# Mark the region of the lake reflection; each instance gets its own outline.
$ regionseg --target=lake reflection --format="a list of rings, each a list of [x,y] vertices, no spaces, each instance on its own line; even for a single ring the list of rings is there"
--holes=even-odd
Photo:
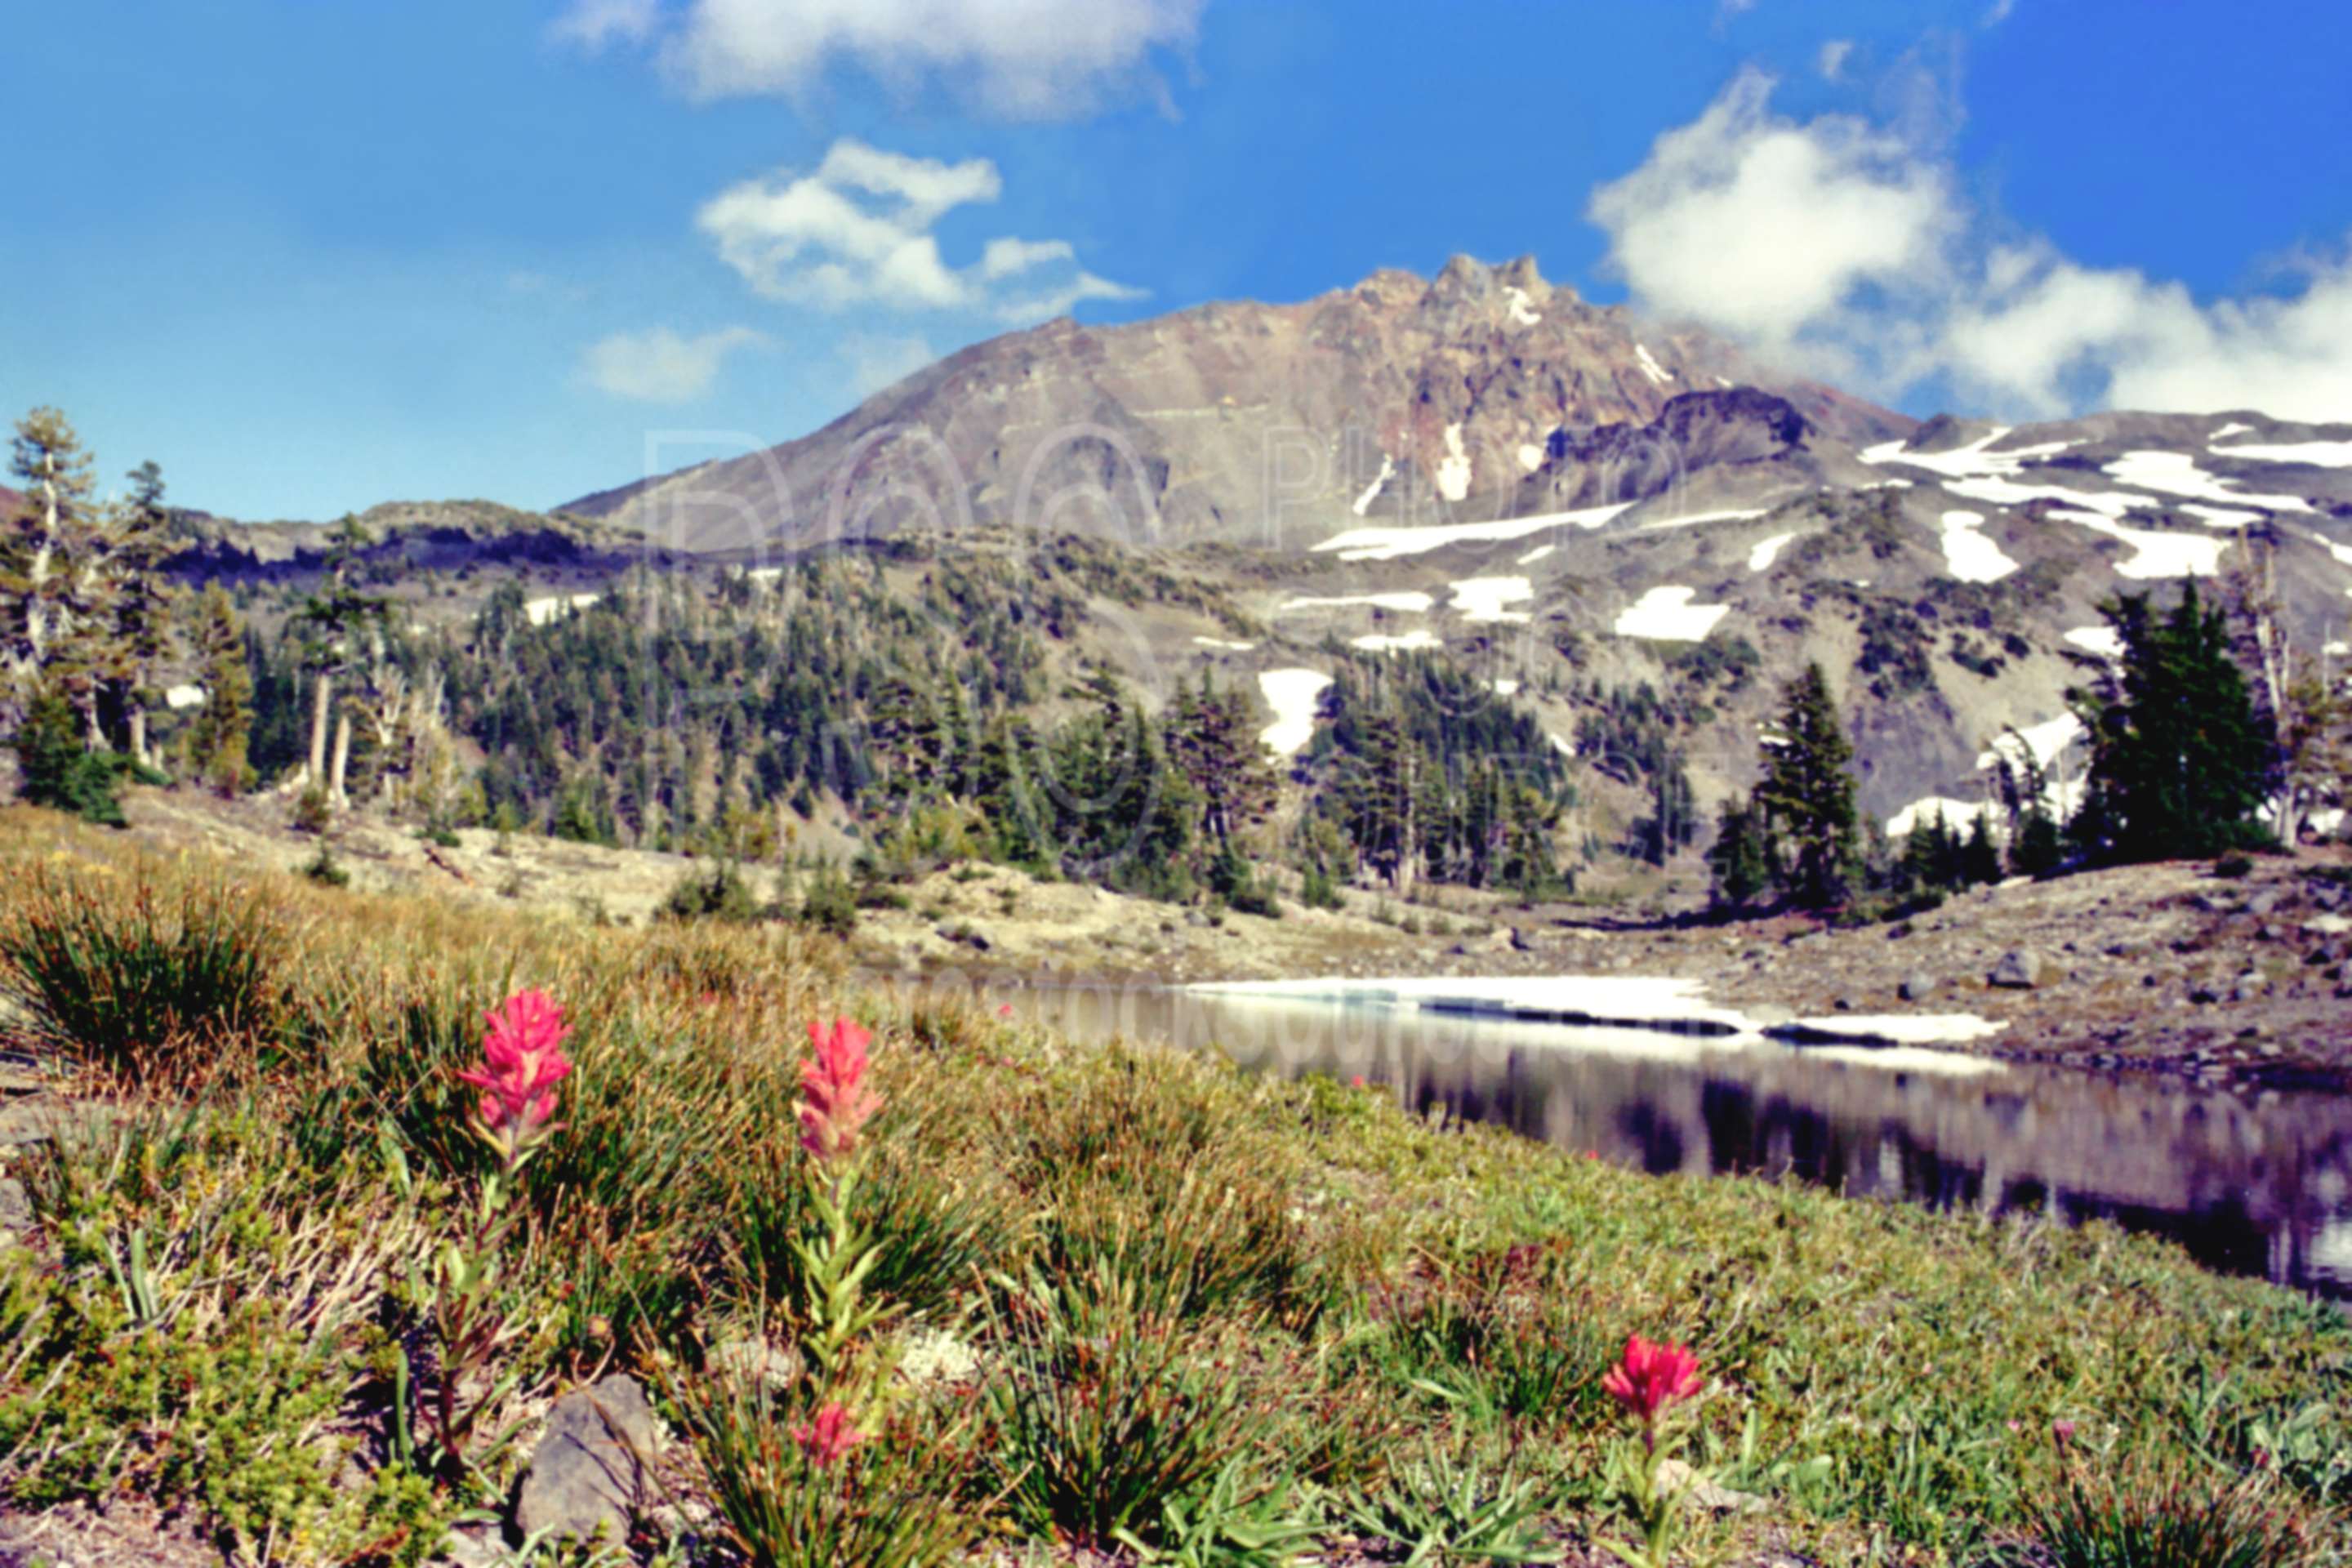
[[[1247,1068],[1375,1081],[1421,1112],[1435,1107],[1654,1173],[1785,1172],[1853,1194],[2000,1212],[2042,1209],[2076,1221],[2095,1216],[2172,1237],[2207,1266],[2352,1299],[2352,1099],[2314,1093],[2195,1090],[2129,1078],[2003,1064],[1930,1050],[1789,1047],[1774,1043],[1446,1016],[1367,1000],[1288,999],[1123,987],[1034,989],[1023,1000],[1030,1014],[1080,1038],[1126,1037],[1221,1048]]]

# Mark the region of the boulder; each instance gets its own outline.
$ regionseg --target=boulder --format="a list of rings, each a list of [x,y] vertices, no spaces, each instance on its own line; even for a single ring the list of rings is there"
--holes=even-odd
[[[646,1469],[658,1451],[660,1427],[642,1387],[630,1376],[615,1373],[590,1387],[573,1390],[552,1405],[519,1493],[515,1523],[525,1536],[571,1537],[620,1543],[627,1538],[631,1520],[649,1501]]]
[[[2005,953],[1988,976],[1988,984],[1992,986],[2011,989],[2031,989],[2050,984],[2057,978],[2055,965],[2044,955],[2032,949],[2018,949]]]
[[[1898,994],[1902,1000],[1915,1002],[1924,1000],[1932,995],[1937,985],[1934,977],[1922,972],[1915,972],[1903,977],[1898,986]]]

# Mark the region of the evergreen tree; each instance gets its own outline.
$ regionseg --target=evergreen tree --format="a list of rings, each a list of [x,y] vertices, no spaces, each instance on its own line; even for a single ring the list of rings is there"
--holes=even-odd
[[[90,459],[68,419],[56,408],[36,407],[15,426],[10,468],[26,498],[24,505],[0,533],[0,652],[13,700],[21,712],[39,683],[58,673],[49,668],[73,628],[86,566],[93,552],[95,530]]]
[[[2204,606],[2192,578],[2170,610],[2158,614],[2145,595],[2126,595],[2102,609],[2124,645],[2123,658],[2095,691],[2074,694],[2086,715],[2092,752],[2084,805],[2075,828],[2077,838],[2095,856],[2126,861],[2208,855],[2261,842],[2264,836],[2255,817],[2273,789],[2273,745],[2258,721],[2244,675],[2232,657],[2231,635],[2222,611]]]
[[[1826,678],[1818,664],[1812,664],[1787,690],[1777,732],[1767,736],[1761,757],[1764,776],[1755,797],[1776,847],[1771,867],[1777,888],[1801,908],[1819,910],[1840,906],[1851,896],[1860,856],[1853,780],[1848,769],[1853,753],[1841,725]]]
[[[216,584],[207,588],[199,604],[198,642],[203,662],[204,700],[191,727],[191,760],[195,773],[225,795],[233,795],[245,787],[251,771],[247,752],[254,721],[252,700],[255,686],[247,658],[247,639],[228,595]]]
[[[1237,692],[1218,693],[1205,670],[1197,691],[1181,691],[1166,723],[1169,752],[1190,784],[1200,810],[1198,825],[1202,834],[1221,847],[1228,844],[1236,831],[1263,820],[1275,800],[1278,782],[1264,746],[1254,731],[1251,716]]]
[[[1762,816],[1745,798],[1727,797],[1719,808],[1717,837],[1706,856],[1711,873],[1711,901],[1718,908],[1734,912],[1750,909],[1771,884],[1772,877]]]
[[[27,802],[75,814],[92,823],[121,827],[126,823],[118,799],[124,767],[121,759],[110,752],[91,751],[86,746],[83,727],[71,701],[59,688],[45,684],[36,689],[12,744],[19,754],[22,795]]]
[[[1964,884],[1970,886],[1990,885],[2001,879],[2001,865],[1999,850],[1993,839],[1988,814],[1981,810],[1976,814],[1970,833],[1960,853]]]

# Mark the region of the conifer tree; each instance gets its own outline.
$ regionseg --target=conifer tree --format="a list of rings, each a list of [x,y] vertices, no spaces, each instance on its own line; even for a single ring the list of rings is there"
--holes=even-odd
[[[1749,909],[1771,885],[1771,872],[1763,824],[1759,813],[1742,796],[1727,797],[1719,807],[1717,836],[1706,856],[1712,877],[1710,900],[1717,908],[1734,912]]]
[[[1840,722],[1825,675],[1816,662],[1788,688],[1776,734],[1769,734],[1762,749],[1763,778],[1754,796],[1778,847],[1772,870],[1778,888],[1801,908],[1820,910],[1840,906],[1850,897],[1860,857],[1853,780],[1848,769],[1853,753]]]
[[[207,587],[199,604],[198,642],[203,663],[204,700],[191,728],[191,758],[195,773],[225,795],[233,795],[245,786],[250,771],[247,755],[253,723],[252,699],[255,685],[247,659],[246,637],[227,593],[216,584]]]
[[[1261,822],[1274,803],[1278,781],[1238,692],[1217,693],[1209,672],[1203,671],[1198,691],[1181,691],[1170,714],[1167,726],[1169,753],[1190,783],[1200,809],[1199,826],[1202,833],[1221,847],[1229,843],[1236,831]]]
[[[2091,693],[2077,695],[2086,717],[2093,756],[2075,837],[2094,854],[2112,860],[2138,860],[2207,855],[2256,843],[2264,836],[2255,819],[2273,784],[2274,747],[2258,720],[2244,674],[2232,656],[2231,635],[2222,611],[2204,605],[2192,578],[2170,610],[2158,614],[2145,595],[2125,595],[2103,609],[2124,646],[2122,659]]]
[[[21,712],[73,626],[77,588],[92,548],[95,529],[90,458],[64,415],[53,407],[35,408],[15,426],[10,469],[26,499],[24,505],[0,533],[0,648],[15,707]]]

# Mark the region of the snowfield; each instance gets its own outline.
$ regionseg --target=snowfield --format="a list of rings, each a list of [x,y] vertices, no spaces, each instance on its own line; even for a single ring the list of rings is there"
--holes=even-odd
[[[2309,511],[2312,506],[2300,497],[2255,495],[2240,492],[2233,483],[2200,468],[2191,456],[2166,451],[2133,451],[2105,466],[2105,473],[2144,489],[2192,499],[2262,508],[2268,510]]]
[[[1417,629],[1409,633],[1399,635],[1370,635],[1350,639],[1350,646],[1361,650],[1372,652],[1414,651],[1436,648],[1441,646],[1440,639],[1433,633],[1425,629]]]
[[[1889,838],[1900,838],[1908,835],[1916,826],[1932,821],[1939,815],[1948,829],[1963,836],[1973,830],[1973,819],[1990,809],[1983,801],[1966,801],[1939,796],[1929,796],[1912,803],[1887,818],[1885,830]]]
[[[1262,671],[1258,678],[1263,697],[1276,717],[1275,721],[1260,733],[1261,742],[1281,756],[1293,756],[1311,740],[1321,692],[1333,683],[1329,675],[1303,668]]]
[[[1997,543],[1979,531],[1985,519],[1976,512],[1954,510],[1943,513],[1941,542],[1950,575],[1958,582],[1987,583],[1997,581],[2018,570],[2019,563],[2004,554]]]
[[[2137,580],[2217,575],[2221,555],[2233,542],[2225,536],[2158,532],[2125,527],[2102,515],[2084,511],[2053,510],[2047,514],[2053,519],[2074,522],[2131,545],[2137,553],[2116,564],[2116,574]]]
[[[2063,634],[2063,640],[2071,645],[2104,658],[2120,659],[2125,650],[2120,635],[2110,625],[2072,628]]]
[[[1665,385],[1673,380],[1673,373],[1663,368],[1653,355],[1644,343],[1636,342],[1637,362],[1643,374],[1655,384]]]
[[[1351,504],[1351,511],[1360,518],[1365,516],[1395,472],[1393,459],[1383,452],[1381,469],[1368,488]]]
[[[1454,544],[1516,540],[1560,526],[1596,530],[1636,503],[1624,502],[1596,508],[1475,523],[1410,526],[1368,526],[1347,531],[1311,547],[1316,552],[1338,552],[1344,561],[1388,561]]]
[[[1612,628],[1617,635],[1653,640],[1703,642],[1730,608],[1728,605],[1701,605],[1691,604],[1696,590],[1682,586],[1664,586],[1650,589],[1640,600],[1619,615]]]
[[[1447,425],[1444,433],[1446,455],[1439,463],[1436,477],[1436,486],[1441,495],[1448,501],[1457,502],[1466,499],[1472,478],[1472,465],[1463,443],[1461,423]]]
[[[1452,606],[1467,620],[1477,622],[1528,622],[1531,616],[1526,612],[1505,610],[1504,605],[1533,599],[1531,580],[1522,576],[1477,578],[1454,583]]]
[[[1799,535],[1793,531],[1774,535],[1758,542],[1749,552],[1748,564],[1751,573],[1760,573],[1769,570],[1782,549]]]
[[[2213,455],[2244,459],[2327,468],[2352,468],[2352,442],[2322,442],[2273,445],[2254,445],[2232,447],[2208,446]],[[2229,432],[2216,431],[2216,438]],[[2230,428],[2242,430],[2244,426]]]
[[[1354,595],[1294,598],[1278,606],[1276,613],[1288,613],[1306,609],[1362,605],[1405,613],[1425,613],[1433,607],[1434,600],[1433,595],[1416,590]]]

